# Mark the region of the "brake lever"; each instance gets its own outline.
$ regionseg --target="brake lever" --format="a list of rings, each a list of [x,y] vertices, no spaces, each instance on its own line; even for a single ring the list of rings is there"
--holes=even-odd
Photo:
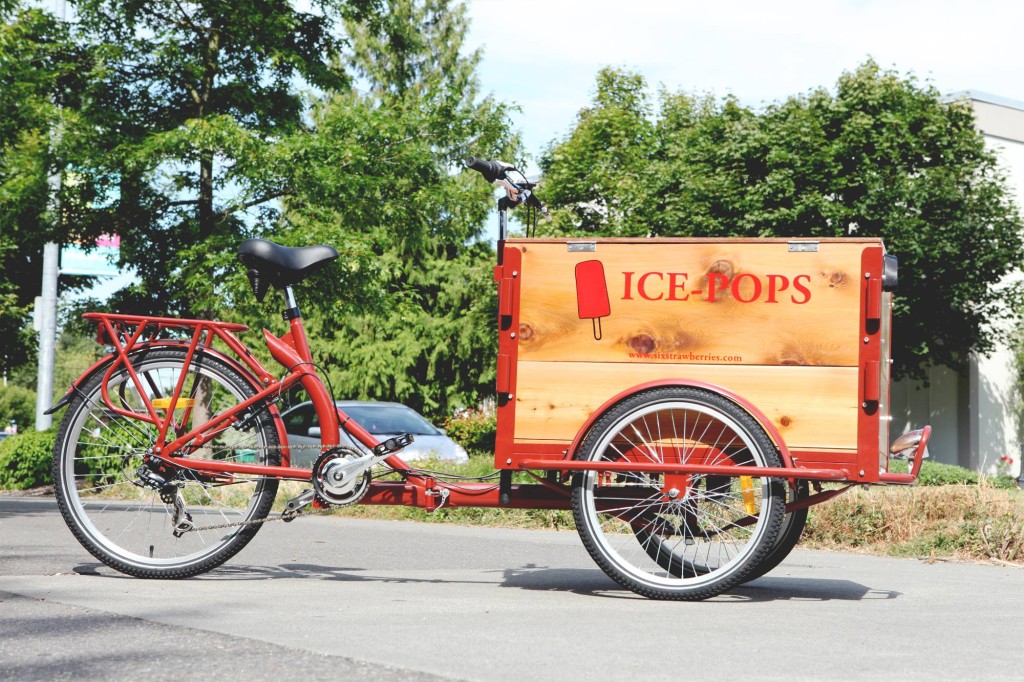
[[[494,183],[505,189],[508,196],[514,206],[519,205],[523,200],[519,197],[523,190],[509,180],[498,178]]]

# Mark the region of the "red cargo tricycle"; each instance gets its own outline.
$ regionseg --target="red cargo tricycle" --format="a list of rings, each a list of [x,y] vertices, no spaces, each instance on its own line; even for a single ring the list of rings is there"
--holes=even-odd
[[[271,288],[282,292],[289,331],[280,337],[264,329],[266,347],[286,372],[279,378],[258,361],[238,336],[248,328],[227,322],[97,313],[85,315],[98,325],[98,340],[113,350],[78,379],[50,411],[68,407],[56,440],[53,470],[59,509],[75,536],[95,557],[118,571],[144,578],[185,578],[224,563],[250,541],[264,522],[352,504],[408,505],[425,508],[484,507],[571,509],[584,545],[601,568],[621,585],[650,598],[701,600],[765,574],[785,558],[800,538],[809,506],[827,500],[853,484],[910,484],[917,476],[931,430],[927,427],[888,442],[891,296],[896,284],[896,263],[878,240],[568,239],[506,239],[506,211],[519,205],[541,208],[526,177],[508,164],[469,158],[466,165],[502,187],[496,280],[499,291],[495,479],[466,480],[418,467],[400,456],[413,437],[405,434],[381,442],[340,409],[318,374],[292,287],[339,255],[330,245],[290,248],[254,238],[243,242],[238,252],[258,300]],[[311,468],[295,467],[278,405],[286,391],[304,388],[315,408],[322,441]],[[281,482],[300,481],[279,514],[270,512]],[[889,472],[889,455],[910,457],[909,474]]]

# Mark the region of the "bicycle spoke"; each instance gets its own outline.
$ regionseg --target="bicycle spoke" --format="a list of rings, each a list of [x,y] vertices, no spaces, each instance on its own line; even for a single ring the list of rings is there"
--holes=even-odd
[[[754,566],[761,549],[777,535],[783,512],[777,493],[762,481],[761,486],[749,491],[736,475],[647,473],[634,470],[609,474],[590,473],[578,478],[573,493],[574,516],[587,549],[611,577],[644,595],[671,598],[706,598],[737,582]],[[778,466],[777,454],[768,438],[747,415],[728,401],[698,389],[667,388],[653,390],[621,403],[611,415],[599,421],[582,446],[580,458],[627,463],[677,463],[701,466]],[[658,396],[646,403],[645,395]]]

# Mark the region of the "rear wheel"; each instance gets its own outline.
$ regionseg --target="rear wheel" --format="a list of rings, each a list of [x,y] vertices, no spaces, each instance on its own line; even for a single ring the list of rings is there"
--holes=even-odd
[[[777,479],[753,476],[660,474],[628,469],[614,472],[586,471],[574,477],[573,512],[582,541],[599,566],[611,577],[629,589],[652,598],[693,600],[710,598],[743,581],[769,555],[783,525],[785,488]],[[726,398],[705,390],[670,386],[643,392],[622,401],[598,420],[580,448],[577,460],[634,464],[665,463],[766,467],[781,467],[781,458],[762,428],[748,414]]]
[[[156,441],[157,427],[132,415],[148,415],[142,397],[144,393],[160,412],[175,409],[177,436],[254,396],[256,391],[238,371],[215,357],[196,353],[187,369],[179,403],[172,407],[169,399],[185,365],[185,349],[165,348],[134,354],[132,364],[142,386],[142,392],[123,367],[114,371],[105,385],[112,405],[129,416],[111,410],[102,396],[104,369],[97,372],[77,390],[57,433],[53,469],[57,500],[64,519],[80,543],[99,560],[117,570],[134,576],[153,578],[182,578],[208,571],[230,558],[250,541],[269,512],[277,490],[278,480],[264,477],[215,477],[187,470],[160,470],[157,464],[145,464],[144,457]],[[278,437],[270,416],[266,411],[240,426],[236,421],[190,453],[189,457],[274,465],[279,462]]]

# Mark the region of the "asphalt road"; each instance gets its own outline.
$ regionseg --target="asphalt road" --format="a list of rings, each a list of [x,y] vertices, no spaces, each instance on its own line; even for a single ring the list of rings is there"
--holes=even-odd
[[[893,559],[800,550],[769,575],[705,603],[669,603],[644,600],[622,590],[591,563],[576,534],[309,517],[290,524],[268,523],[244,551],[219,570],[186,581],[148,581],[125,577],[104,567],[77,545],[50,499],[0,497],[0,680],[102,679],[107,680],[277,680],[311,676],[365,680],[494,680],[499,681],[805,679],[868,680],[1024,680],[1024,569],[1009,567]]]

